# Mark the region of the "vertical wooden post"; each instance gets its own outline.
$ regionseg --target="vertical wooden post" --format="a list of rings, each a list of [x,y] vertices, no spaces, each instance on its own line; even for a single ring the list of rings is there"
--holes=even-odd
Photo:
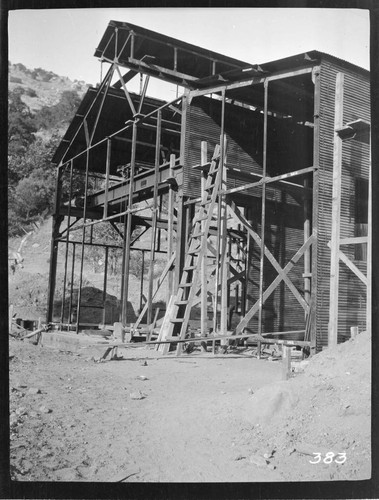
[[[69,304],[68,319],[68,324],[70,325],[72,321],[72,312],[73,292],[74,280],[75,274],[74,276],[75,266],[76,248],[76,244],[72,243],[73,247],[72,254],[72,260],[71,275],[70,296]]]
[[[110,171],[111,149],[111,139],[107,138],[107,146],[106,167],[106,171],[104,199],[104,203],[103,218],[107,218],[108,214],[108,199],[109,181]]]
[[[311,256],[310,247],[304,253],[304,298],[308,305],[310,304],[311,290]],[[310,207],[310,203],[309,199],[306,195],[304,198],[304,204],[303,208],[304,212],[304,222],[303,226],[304,230],[304,242],[307,241],[311,234]],[[306,178],[303,184],[305,189],[308,189],[310,184],[308,178]]]
[[[313,72],[314,94],[314,118],[313,141],[313,164],[315,168],[313,175],[312,206],[312,232],[316,242],[312,245],[311,260],[311,270],[312,274],[311,285],[312,306],[311,315],[310,330],[311,354],[315,354],[316,350],[317,334],[318,283],[317,261],[318,263],[318,240],[319,194],[319,173],[318,173],[320,154],[320,67],[316,67]]]
[[[182,270],[184,266],[186,241],[185,212],[183,191],[183,187],[182,185],[178,187],[177,198],[177,218],[176,241],[176,254],[174,278],[174,294],[179,286]],[[186,90],[182,100],[181,138],[180,149],[180,164],[186,167],[186,141],[187,107],[188,109],[190,99],[189,90]]]
[[[369,143],[370,152],[369,163],[368,196],[368,221],[367,244],[367,284],[366,307],[366,329],[371,335],[372,325],[372,173],[371,150],[371,139]],[[371,137],[371,129],[370,131],[370,139]]]
[[[103,307],[104,305],[103,314],[103,324],[107,323],[106,322],[106,306],[107,300],[106,302],[107,288],[107,284],[108,264],[108,259],[109,247],[105,247],[105,252],[104,271],[103,292]],[[114,318],[111,318],[111,322],[112,320]]]
[[[121,322],[125,328],[127,321],[127,314],[128,292],[129,280],[130,258],[130,251],[132,227],[132,214],[131,212],[133,204],[133,192],[134,184],[135,164],[136,152],[137,130],[137,124],[135,120],[133,124],[132,141],[131,160],[129,180],[128,205],[128,211],[126,217],[126,225],[124,237],[125,241],[124,246],[124,271],[122,303],[122,307]]]
[[[70,162],[70,178],[69,197],[68,204],[67,223],[65,249],[64,277],[63,284],[62,302],[61,313],[61,322],[63,325],[64,319],[65,302],[66,290],[67,273],[68,261],[68,254],[70,231],[71,213],[71,209],[73,177],[73,159]]]
[[[268,81],[265,79],[264,86],[264,119],[263,142],[263,167],[262,178],[263,182],[262,189],[262,205],[261,222],[261,237],[260,260],[260,268],[259,291],[259,305],[258,328],[258,334],[261,335],[262,331],[262,323],[263,301],[264,264],[265,242],[265,232],[266,198],[266,182],[265,182],[267,166],[267,124],[268,120],[267,116],[268,108]]]
[[[352,339],[353,337],[353,339],[358,335],[359,331],[359,330],[358,326],[354,326],[350,327],[350,333]]]
[[[170,261],[173,251],[173,233],[174,211],[174,199],[175,195],[173,187],[170,185],[169,189],[168,198],[168,213],[167,244],[167,260]],[[173,271],[170,269],[168,272],[167,301],[168,305],[170,297],[173,293]],[[170,162],[169,177],[173,179],[174,173],[175,159],[176,159],[175,155],[171,153],[170,158]]]
[[[141,252],[142,256],[141,271],[140,292],[140,313],[142,310],[143,306],[142,302],[143,296],[143,289],[144,279],[145,261],[145,252],[142,248]]]
[[[331,254],[330,277],[330,293],[329,316],[328,341],[328,348],[337,345],[338,335],[338,304],[339,282],[339,263],[340,217],[341,195],[342,157],[342,140],[336,131],[337,129],[342,127],[343,123],[343,105],[344,77],[344,73],[338,73],[336,79],[335,109],[334,130],[333,169],[332,215],[331,220]]]
[[[9,334],[12,330],[12,322],[13,320],[14,308],[13,304],[10,304],[9,309],[9,318],[8,316],[9,324]]]
[[[291,348],[287,346],[283,345],[282,356],[282,379],[287,381],[290,377],[291,373]]]
[[[221,335],[227,335],[228,313],[228,287],[227,283],[228,265],[228,246],[227,223],[227,211],[225,199],[225,195],[222,195],[220,200],[221,204],[221,230],[220,234],[221,242],[220,283],[221,302],[220,311],[220,331]],[[226,164],[225,139],[223,135],[222,147],[224,150],[223,156],[221,189],[223,190],[227,188],[227,172],[225,162]]]
[[[79,278],[78,296],[77,307],[77,312],[76,331],[77,335],[79,333],[81,305],[83,278],[84,256],[85,243],[86,227],[87,202],[89,171],[89,163],[90,149],[87,149],[86,156],[86,162],[85,185],[84,197],[83,218],[82,232],[81,253],[80,271]]]
[[[161,110],[158,110],[157,120],[156,135],[155,158],[154,181],[152,219],[152,229],[150,249],[150,263],[149,268],[148,289],[147,304],[148,302],[147,315],[147,320],[148,326],[152,324],[153,315],[152,304],[154,272],[155,250],[156,244],[157,228],[158,206],[158,192],[159,172],[160,158],[161,136],[161,126],[162,114]],[[147,341],[150,341],[150,334],[148,334]]]
[[[201,270],[201,336],[205,336],[207,333],[207,325],[208,321],[207,306],[207,256],[206,252],[202,259]],[[201,145],[201,164],[203,165],[207,163],[207,142],[202,140]],[[203,195],[203,191],[204,193],[206,182],[206,176],[203,171],[201,181],[201,190]],[[201,222],[202,228],[203,233],[205,229],[206,222],[205,220]]]
[[[48,304],[46,322],[49,323],[52,321],[53,314],[54,298],[56,282],[56,276],[58,253],[58,242],[55,240],[58,238],[60,225],[62,221],[62,216],[60,216],[59,211],[61,201],[62,187],[62,171],[63,167],[62,165],[58,168],[56,180],[55,203],[52,225],[52,234],[50,256],[48,291]]]
[[[222,254],[220,262],[220,257],[223,247],[223,211],[222,207],[223,203],[223,196],[219,195],[218,197],[217,214],[217,230],[216,253],[216,276],[215,283],[214,306],[213,328],[215,333],[221,325],[218,316],[219,286],[222,281]],[[221,181],[220,188],[222,189],[223,185],[225,166],[224,168],[225,154],[224,129],[225,107],[225,88],[222,92],[221,127],[220,142],[220,152],[219,169],[221,169]],[[222,317],[222,310],[221,315]]]

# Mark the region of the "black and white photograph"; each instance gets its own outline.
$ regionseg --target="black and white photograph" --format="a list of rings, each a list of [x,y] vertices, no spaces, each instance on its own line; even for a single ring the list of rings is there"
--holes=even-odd
[[[14,9],[8,11],[7,163],[9,407],[9,483],[28,483],[135,484],[228,484],[231,499],[233,483],[271,484],[350,482],[356,499],[354,484],[369,484],[372,478],[372,228],[373,210],[370,51],[370,9],[360,8],[229,7],[220,8],[160,7]],[[210,493],[196,498],[221,498]],[[153,498],[169,498],[168,494],[158,493]]]

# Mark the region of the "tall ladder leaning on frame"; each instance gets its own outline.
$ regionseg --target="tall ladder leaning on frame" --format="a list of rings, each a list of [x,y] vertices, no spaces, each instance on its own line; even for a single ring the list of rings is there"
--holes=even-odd
[[[202,263],[207,255],[208,239],[212,219],[212,215],[216,206],[222,180],[222,169],[220,165],[221,151],[220,145],[217,144],[214,151],[207,176],[204,189],[201,198],[200,207],[194,218],[191,232],[189,236],[185,261],[179,284],[176,293],[172,295],[162,325],[159,340],[170,340],[176,337],[181,340],[185,339],[192,306],[197,294],[199,288],[198,285]],[[168,352],[170,344],[162,344],[161,351],[165,354]],[[177,354],[181,354],[181,343],[177,343]]]

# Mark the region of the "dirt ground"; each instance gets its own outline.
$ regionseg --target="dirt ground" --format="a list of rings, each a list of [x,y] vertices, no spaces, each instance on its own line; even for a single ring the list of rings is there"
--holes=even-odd
[[[355,339],[314,356],[306,365],[305,372],[296,372],[289,381],[281,381],[281,362],[253,358],[250,350],[222,355],[196,352],[190,355],[163,357],[153,349],[145,346],[118,350],[123,359],[99,363],[94,360],[104,352],[104,347],[83,347],[76,353],[57,350],[10,338],[10,389],[11,475],[16,481],[190,482],[253,482],[351,480],[368,479],[371,473],[370,444],[370,338],[365,332]],[[330,462],[328,451],[335,455]],[[301,365],[294,360],[297,371]]]
[[[354,480],[368,479],[371,474],[371,336],[362,332],[355,339],[315,355],[300,371],[299,359],[293,359],[293,368],[297,370],[289,381],[282,381],[281,360],[255,359],[249,350],[216,355],[197,352],[190,355],[163,357],[153,349],[141,346],[118,351],[125,359],[98,363],[93,360],[103,353],[105,348],[82,348],[77,353],[55,350],[10,337],[10,398],[11,476],[17,481],[194,482],[253,482]],[[9,296],[18,316],[25,319],[45,317],[51,222],[47,222],[26,240],[23,249],[23,267],[9,277]],[[101,288],[101,274],[86,276],[90,283]],[[10,248],[17,250],[20,240],[10,241]],[[136,278],[131,284],[140,289]]]

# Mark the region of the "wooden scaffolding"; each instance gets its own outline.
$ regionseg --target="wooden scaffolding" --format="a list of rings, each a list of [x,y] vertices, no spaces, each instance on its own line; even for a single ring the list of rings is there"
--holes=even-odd
[[[253,339],[257,343],[290,343],[314,349],[324,346],[328,330],[325,317],[330,311],[324,300],[325,262],[332,262],[326,243],[330,238],[332,207],[332,196],[325,199],[332,169],[326,136],[331,132],[325,105],[325,80],[334,78],[342,61],[314,52],[257,66],[223,56],[129,24],[111,21],[94,55],[110,67],[98,87],[89,89],[53,159],[58,169],[50,268],[48,322],[78,332],[83,328],[119,321],[128,339],[162,342],[160,349],[164,352],[174,348],[179,355],[186,341]],[[85,295],[86,248],[98,248],[102,252],[103,278],[102,298],[97,305],[87,303]],[[120,293],[116,317],[107,310],[107,287],[112,257],[119,252]],[[177,99],[166,102],[148,97],[149,82],[152,77],[177,86]],[[140,252],[140,287],[137,299],[131,284],[131,259],[133,252]],[[98,241],[99,235],[111,227],[120,243]],[[350,79],[366,80],[361,69],[344,64]],[[57,283],[58,248],[62,248],[63,268],[61,283]],[[165,304],[159,311],[154,302],[161,288],[165,286]],[[157,277],[155,271],[157,255],[165,255],[165,264]],[[140,91],[134,94],[127,86],[140,75]],[[93,321],[82,320],[86,308],[92,310]],[[138,304],[139,314],[130,314],[130,304]],[[144,281],[144,268],[148,270],[146,291]],[[362,149],[361,156],[365,164],[367,151]],[[363,120],[368,115],[365,102]],[[59,301],[56,291],[60,287]]]

